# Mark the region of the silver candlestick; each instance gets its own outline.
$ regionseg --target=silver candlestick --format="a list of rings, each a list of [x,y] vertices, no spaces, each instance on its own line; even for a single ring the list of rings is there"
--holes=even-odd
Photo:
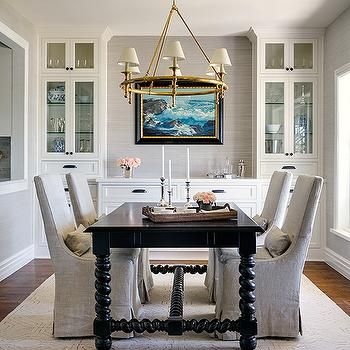
[[[186,194],[187,192],[186,199],[186,206],[189,206],[190,204],[190,181],[188,180],[186,180]]]
[[[161,198],[159,203],[158,204],[159,207],[166,207],[168,205],[164,197],[165,193],[164,190],[165,192],[164,186],[165,188],[165,179],[162,175],[160,178],[161,184]]]
[[[169,197],[168,207],[172,207],[172,190],[168,190],[167,193],[168,191],[168,199]]]

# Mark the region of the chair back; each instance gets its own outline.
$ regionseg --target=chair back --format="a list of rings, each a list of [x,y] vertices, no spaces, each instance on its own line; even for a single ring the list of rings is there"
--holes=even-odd
[[[270,182],[264,205],[261,215],[262,218],[267,219],[268,223],[268,228],[274,225],[281,228],[284,220],[286,211],[288,204],[290,190],[293,176],[290,172],[280,171],[275,171],[272,176]]]
[[[68,252],[69,251],[64,242],[63,237],[66,233],[73,232],[76,228],[73,216],[69,208],[61,176],[59,175],[47,174],[47,175],[34,176],[34,181],[45,230],[47,240],[51,258],[52,258],[55,266],[55,261],[62,256],[62,249]]]
[[[288,234],[292,243],[285,254],[288,258],[293,260],[294,268],[299,270],[301,275],[303,269],[310,242],[311,240],[313,227],[321,194],[323,183],[323,178],[316,176],[300,175],[297,180],[289,206],[285,221],[282,227],[282,231]]]
[[[96,211],[93,202],[88,184],[86,177],[84,175],[77,173],[66,174],[66,177],[74,215],[77,226],[81,224],[85,226],[86,228],[93,224],[96,221],[97,217]]]

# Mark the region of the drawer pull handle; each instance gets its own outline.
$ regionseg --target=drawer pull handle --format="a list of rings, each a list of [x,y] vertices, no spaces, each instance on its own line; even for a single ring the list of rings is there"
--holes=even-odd
[[[69,189],[68,188],[64,188],[65,193],[66,192],[69,192]]]
[[[222,189],[215,189],[217,190],[212,190],[213,193],[226,193],[226,191]]]
[[[297,168],[295,166],[291,165],[286,165],[288,166],[283,166],[282,169],[289,169],[294,170]]]
[[[76,167],[78,166],[69,164],[67,165],[63,165],[63,168],[78,168]]]
[[[290,188],[289,193],[293,193],[294,191],[294,189],[291,189]]]
[[[143,189],[136,189],[132,190],[132,193],[147,193],[147,190]]]

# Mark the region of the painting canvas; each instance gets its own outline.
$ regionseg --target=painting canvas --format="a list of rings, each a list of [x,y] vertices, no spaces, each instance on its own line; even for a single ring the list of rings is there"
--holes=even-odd
[[[176,96],[175,108],[171,106],[171,96],[157,95],[146,95],[138,96],[138,101],[136,101],[136,143],[214,143],[218,144],[222,143],[222,101],[217,102],[216,93],[209,93],[211,94],[184,96]],[[202,91],[209,88],[202,87],[198,88],[186,88],[187,93],[193,90]],[[165,91],[165,89],[157,88],[157,92]],[[178,91],[182,91],[179,87]]]

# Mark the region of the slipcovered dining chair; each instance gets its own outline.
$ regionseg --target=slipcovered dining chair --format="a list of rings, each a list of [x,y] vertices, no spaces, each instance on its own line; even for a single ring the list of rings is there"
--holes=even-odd
[[[258,324],[258,337],[274,336],[281,337],[297,337],[299,333],[302,334],[300,305],[299,298],[301,279],[311,237],[312,231],[323,183],[323,178],[315,176],[302,175],[298,177],[288,210],[285,221],[281,229],[276,226],[272,226],[267,233],[264,247],[258,247],[255,259],[256,263],[254,270],[256,274],[255,280],[256,290],[255,314]],[[216,309],[216,317],[221,320],[226,318],[233,319],[238,319],[240,315],[239,304],[239,267],[240,261],[238,253],[234,258],[231,253],[226,254],[226,249],[219,247],[216,251],[219,262],[218,270],[219,276]],[[236,334],[232,331],[225,334],[217,334],[220,338],[229,340],[235,338]]]
[[[66,174],[66,178],[74,214],[77,225],[81,224],[87,227],[91,225],[98,220],[90,192],[87,180],[84,175],[77,173]],[[139,297],[142,303],[150,301],[149,292],[153,286],[153,278],[150,270],[149,257],[149,250],[146,248],[142,248],[138,259],[137,278]]]
[[[91,235],[77,230],[73,216],[68,205],[61,176],[57,175],[41,175],[34,178],[35,185],[41,211],[51,259],[55,275],[55,293],[53,323],[53,337],[80,337],[93,335],[93,321],[95,317],[95,278],[94,274],[95,268],[95,259],[91,250]],[[134,305],[133,292],[135,288],[133,277],[139,249],[125,249],[123,253],[111,254],[110,258],[111,264],[111,291],[113,295],[111,307],[111,316],[116,319],[130,319],[138,315],[138,305]],[[83,235],[88,244],[86,252],[80,251],[78,256],[69,249],[66,244],[68,237],[75,239],[82,238],[78,235]],[[120,332],[115,332],[112,336],[123,338],[133,336]],[[82,243],[80,242],[76,249],[80,250]]]
[[[289,196],[293,175],[288,172],[275,171],[272,176],[270,181],[269,186],[261,215],[256,214],[253,218],[257,223],[265,229],[267,229],[273,225],[280,227],[282,226],[288,203]],[[216,273],[217,259],[215,253],[215,249],[211,248],[209,252],[207,271],[205,279],[205,285],[208,290],[210,302],[215,302],[216,298],[216,281],[218,277]],[[257,237],[257,246],[260,246],[264,244],[266,233],[263,233]],[[227,253],[231,250],[234,255],[237,248],[231,248],[227,249]]]

